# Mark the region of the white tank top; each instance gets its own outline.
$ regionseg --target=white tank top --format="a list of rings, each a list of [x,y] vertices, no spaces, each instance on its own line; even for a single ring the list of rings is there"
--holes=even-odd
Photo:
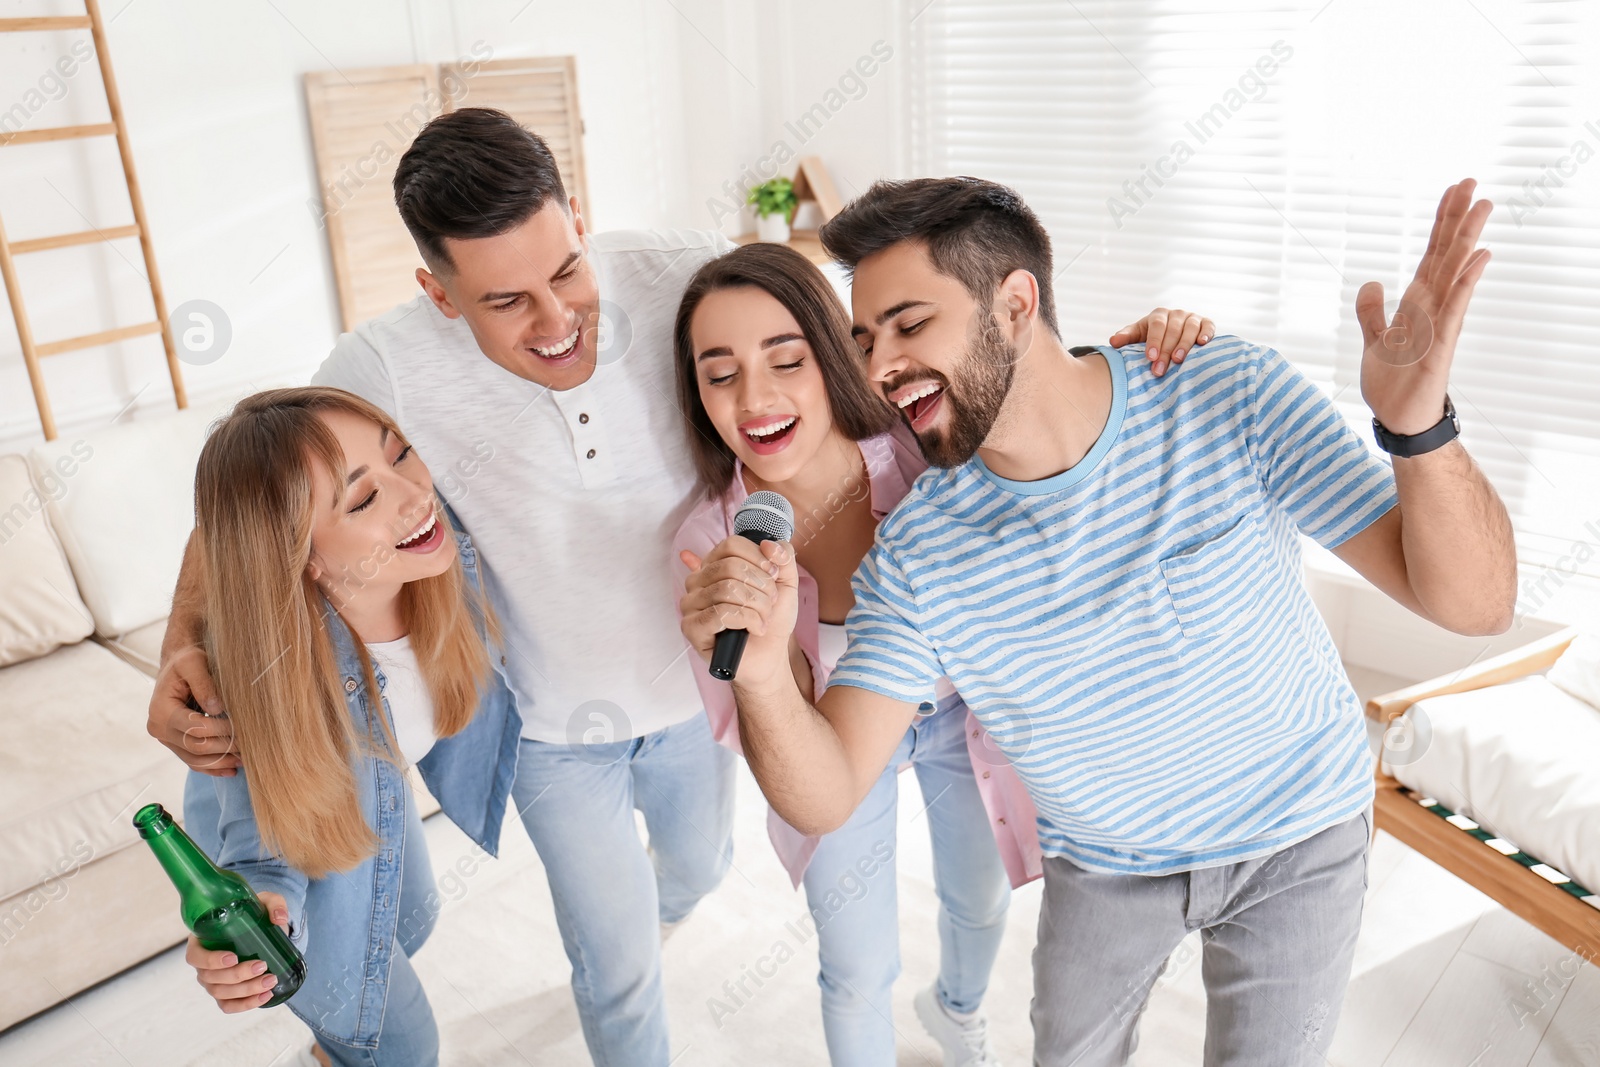
[[[847,646],[846,629],[844,625],[818,622],[818,654],[825,677],[830,674],[845,651]]]
[[[391,642],[369,642],[366,647],[385,677],[384,696],[390,710],[396,742],[405,761],[413,765],[427,755],[436,741],[434,708],[431,694],[421,673],[417,659],[407,636]]]

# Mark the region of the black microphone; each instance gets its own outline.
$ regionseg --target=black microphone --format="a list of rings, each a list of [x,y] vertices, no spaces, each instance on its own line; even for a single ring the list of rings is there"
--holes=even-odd
[[[733,522],[734,532],[757,544],[767,541],[788,541],[792,538],[794,523],[793,510],[788,500],[779,493],[762,490],[749,495],[735,514]],[[727,629],[717,634],[709,669],[711,676],[730,682],[736,674],[748,637],[747,631],[742,629]]]

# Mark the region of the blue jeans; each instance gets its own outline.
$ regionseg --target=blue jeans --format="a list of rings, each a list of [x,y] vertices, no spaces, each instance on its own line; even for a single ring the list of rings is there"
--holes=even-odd
[[[932,841],[941,959],[936,991],[943,1005],[962,1014],[979,1009],[1003,933],[1011,888],[975,781],[964,734],[966,707],[958,697],[950,697],[932,714],[916,718],[881,776],[847,823],[822,839],[803,878],[809,907],[817,927],[824,1031],[832,1067],[881,1067],[895,1064],[895,1034],[891,1018],[891,988],[900,971],[895,854],[899,767],[910,761],[917,776],[926,807],[924,813]]]
[[[409,959],[431,934],[438,914],[438,898],[425,835],[412,791],[406,790],[406,841],[401,868],[400,903],[396,937],[400,953],[391,953],[389,982],[377,1048],[362,1048],[317,1038],[335,1067],[435,1067],[439,1061],[438,1031],[430,1004]],[[211,779],[192,771],[185,785],[186,830],[209,857],[218,856],[222,847],[217,828],[219,804]],[[306,947],[307,966],[338,975],[341,967],[317,966],[319,943],[313,938]],[[339,981],[353,996],[358,978]],[[311,989],[297,994],[305,1004]]]
[[[395,936],[401,951],[392,955],[382,1024],[375,1049],[340,1044],[326,1038],[317,1039],[335,1067],[436,1067],[439,1063],[439,1035],[433,1012],[410,958],[430,935],[438,915],[438,899],[426,839],[411,789],[406,791],[407,827],[401,875],[400,918]],[[307,950],[309,965],[318,947],[313,940]]]
[[[718,884],[731,862],[735,756],[712,739],[706,715],[700,714],[680,724],[631,740],[591,745],[560,745],[523,739],[512,797],[546,870],[559,928],[572,969],[572,988],[588,1049],[596,1067],[666,1067],[670,1058],[660,967],[660,923],[682,920]],[[636,831],[634,809],[644,814],[650,845],[648,852]]]

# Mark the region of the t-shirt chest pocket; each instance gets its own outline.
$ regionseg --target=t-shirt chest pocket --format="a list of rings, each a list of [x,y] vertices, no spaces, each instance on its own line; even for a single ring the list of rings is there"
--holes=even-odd
[[[1158,562],[1172,607],[1185,637],[1191,640],[1211,640],[1234,633],[1244,622],[1257,594],[1264,595],[1271,577],[1270,552],[1263,531],[1249,515],[1239,515],[1230,527]]]

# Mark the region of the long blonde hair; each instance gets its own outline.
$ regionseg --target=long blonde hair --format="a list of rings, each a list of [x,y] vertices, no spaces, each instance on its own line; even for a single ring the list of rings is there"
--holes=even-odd
[[[265,846],[311,878],[351,869],[376,851],[377,838],[360,811],[353,759],[370,755],[399,762],[367,650],[351,629],[372,711],[366,736],[359,736],[350,712],[326,616],[341,614],[308,573],[312,547],[314,465],[323,465],[341,486],[345,480],[344,452],[319,413],[339,410],[363,417],[405,440],[394,422],[384,411],[341,389],[312,387],[263,391],[241,401],[212,431],[201,453],[196,474],[196,526],[204,573],[206,649],[246,772],[254,812]],[[477,622],[496,635],[493,617],[480,593],[471,596],[459,558],[444,574],[405,583],[400,593],[400,613],[434,704],[435,730],[440,737],[457,733],[469,723],[492,666]]]

